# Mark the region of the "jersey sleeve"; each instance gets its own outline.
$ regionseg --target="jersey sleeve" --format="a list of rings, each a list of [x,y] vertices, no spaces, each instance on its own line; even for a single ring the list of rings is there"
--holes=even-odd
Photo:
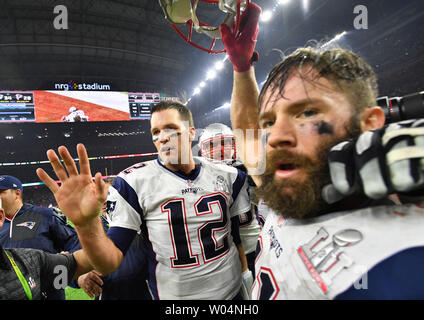
[[[114,181],[113,185],[109,189],[109,194],[107,200],[107,215],[109,223],[109,227],[120,227],[135,230],[136,232],[140,231],[141,219],[143,212],[138,199],[137,193],[129,183],[121,177],[118,176]]]
[[[122,177],[118,176],[112,185],[109,189],[109,194],[107,200],[106,210],[109,223],[109,228],[107,235],[122,252],[124,255],[128,249],[135,235],[139,232],[142,221],[141,219],[143,212],[139,203],[137,194],[133,187]]]
[[[230,213],[231,217],[239,215],[245,213],[251,209],[250,200],[250,196],[248,182],[247,177],[245,173],[238,169],[237,170],[237,176],[232,186],[232,194],[233,202],[230,208]]]

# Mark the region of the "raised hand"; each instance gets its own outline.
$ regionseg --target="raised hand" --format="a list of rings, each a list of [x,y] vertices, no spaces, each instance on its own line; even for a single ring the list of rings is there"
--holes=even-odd
[[[220,30],[222,41],[225,47],[229,59],[233,65],[235,71],[242,72],[249,70],[253,62],[258,60],[258,53],[254,51],[256,43],[257,35],[259,30],[258,26],[258,22],[261,11],[260,7],[252,2],[249,3],[242,15],[240,21],[239,33],[234,35],[230,28],[225,24],[220,25]]]
[[[47,156],[58,179],[62,182],[60,186],[42,169],[38,168],[36,172],[41,181],[51,190],[55,197],[57,204],[70,221],[77,227],[82,227],[86,225],[95,218],[99,216],[103,204],[107,197],[107,188],[99,173],[96,174],[93,182],[87,153],[83,144],[78,144],[77,149],[80,166],[80,173],[78,173],[77,167],[67,148],[63,146],[58,147],[58,152],[63,161],[63,166],[54,150],[47,150]]]

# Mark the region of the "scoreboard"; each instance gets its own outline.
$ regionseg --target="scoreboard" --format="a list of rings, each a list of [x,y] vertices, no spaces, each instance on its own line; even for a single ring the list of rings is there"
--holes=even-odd
[[[35,121],[34,95],[32,91],[0,91],[0,122],[14,122],[31,121]]]
[[[128,99],[130,111],[130,119],[150,119],[151,115],[151,110],[152,106],[160,101],[160,93],[128,93]]]

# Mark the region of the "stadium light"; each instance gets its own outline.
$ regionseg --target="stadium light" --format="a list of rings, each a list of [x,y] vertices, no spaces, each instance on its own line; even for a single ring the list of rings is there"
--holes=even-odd
[[[341,33],[336,35],[334,38],[327,42],[322,45],[321,47],[325,47],[339,40],[347,34],[346,30]]]
[[[291,0],[279,0],[278,3],[280,5],[285,5],[291,2],[289,1]]]
[[[268,10],[265,10],[261,15],[261,21],[264,22],[269,22],[272,18],[272,11]]]
[[[217,76],[215,75],[217,75],[215,70],[211,69],[207,72],[206,80],[213,79]]]
[[[199,94],[201,91],[199,87],[197,87],[194,89],[193,96]]]
[[[224,62],[223,61],[219,61],[215,63],[215,69],[218,70],[222,70],[224,66]]]

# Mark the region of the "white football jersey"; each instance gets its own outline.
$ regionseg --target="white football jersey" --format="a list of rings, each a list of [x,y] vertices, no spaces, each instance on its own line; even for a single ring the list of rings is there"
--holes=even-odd
[[[262,228],[265,223],[269,211],[272,211],[267,205],[263,199],[259,199],[257,207],[258,212],[257,213],[258,219],[260,223],[260,225]]]
[[[252,291],[252,299],[348,299],[424,299],[423,279],[421,269],[424,258],[424,209],[417,205],[404,205],[378,206],[358,210],[338,212],[303,221],[292,219],[285,219],[270,210],[258,241],[261,249],[255,264],[256,276]]]
[[[78,116],[80,119],[80,121],[88,121],[88,116],[86,116],[83,110],[77,110],[75,111],[70,113],[69,115],[65,116],[63,120],[61,121],[68,122],[75,122],[75,120]]]
[[[246,254],[248,254],[256,251],[257,241],[261,230],[258,222],[255,215],[254,209],[250,208],[250,210],[240,215],[240,236],[243,248]],[[250,200],[250,196],[248,195],[248,196]]]
[[[145,236],[149,267],[149,284],[151,292],[156,299],[231,299],[239,292],[241,285],[241,265],[236,247],[231,236],[231,218],[247,211],[250,207],[249,199],[239,195],[246,193],[247,179],[243,172],[229,166],[211,163],[201,158],[194,158],[198,168],[188,175],[168,170],[158,159],[134,165],[120,173],[109,190],[108,202],[113,204],[114,211],[110,210],[110,228],[118,227],[137,231],[141,229]]]

